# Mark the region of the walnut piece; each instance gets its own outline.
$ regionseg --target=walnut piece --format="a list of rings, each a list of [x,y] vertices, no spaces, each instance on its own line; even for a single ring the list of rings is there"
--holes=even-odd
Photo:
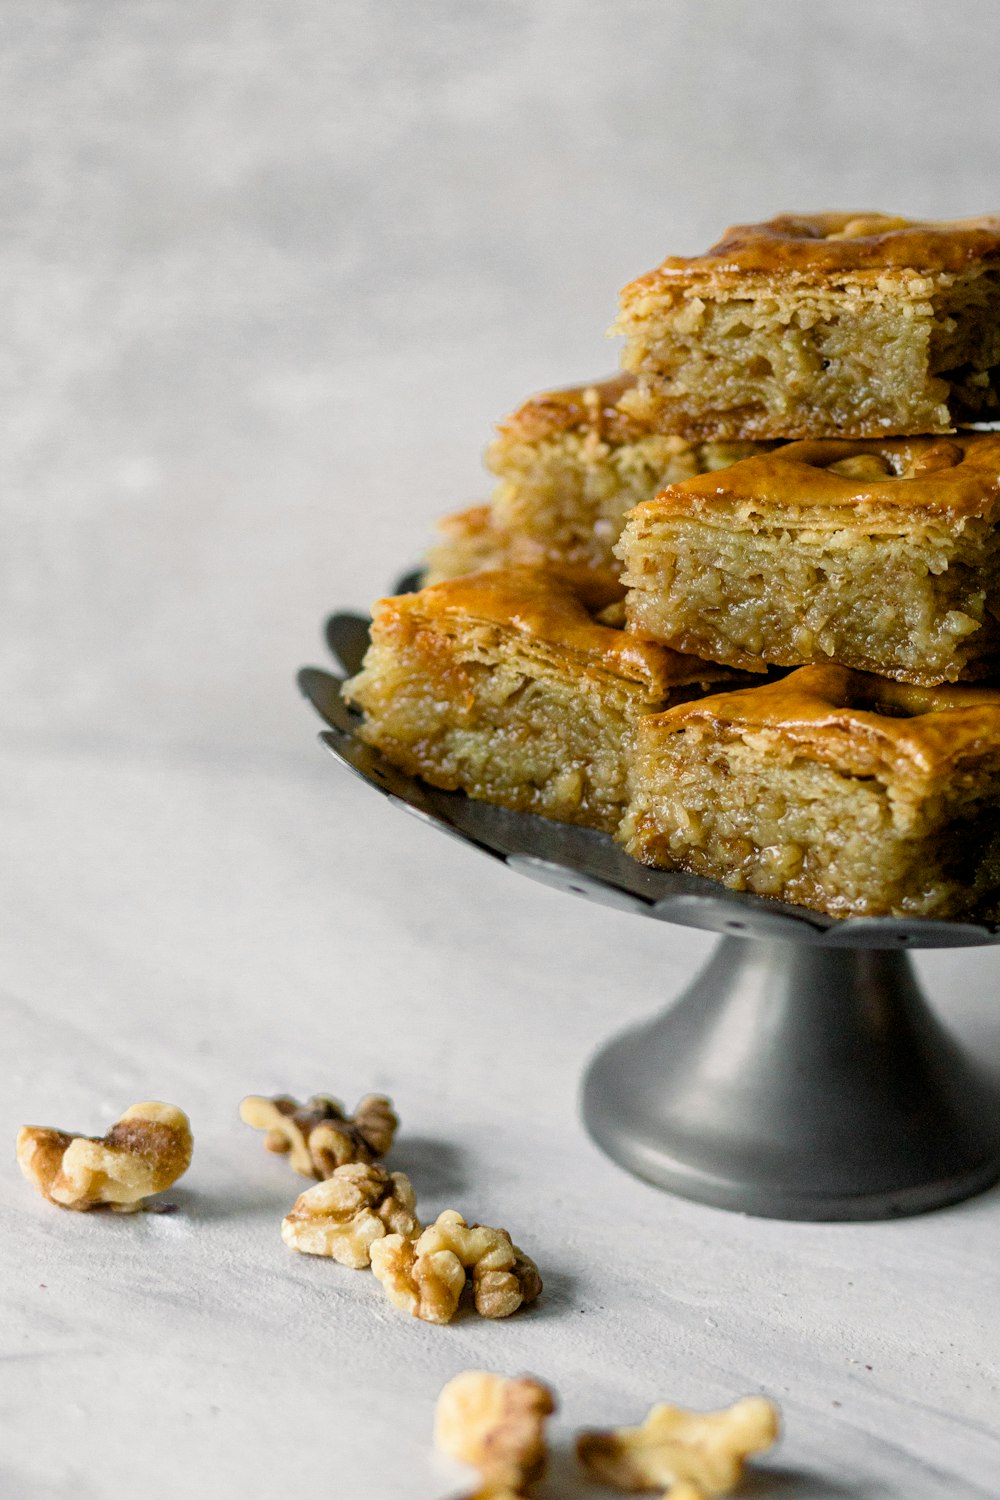
[[[468,1370],[455,1377],[442,1389],[437,1402],[435,1421],[435,1444],[441,1452],[478,1468],[484,1480],[483,1494],[518,1493],[543,1474],[547,1457],[544,1422],[557,1409],[553,1393],[546,1385],[530,1377],[510,1379],[484,1371]]]
[[[315,1094],[304,1105],[289,1096],[247,1096],[240,1105],[240,1118],[250,1126],[266,1131],[265,1147],[272,1152],[289,1155],[290,1164],[299,1175],[322,1181],[328,1179],[338,1167],[354,1162],[371,1162],[384,1156],[391,1146],[399,1122],[387,1097],[380,1095],[367,1095],[359,1102],[353,1117],[348,1116],[339,1102],[328,1096]]]
[[[139,1210],[144,1199],[171,1186],[186,1170],[191,1161],[193,1142],[189,1120],[181,1109],[153,1100],[131,1106],[101,1139],[44,1127],[22,1126],[17,1138],[16,1155],[23,1174],[52,1204],[82,1212],[105,1204],[120,1214]]]
[[[468,1225],[460,1214],[450,1209],[424,1230],[415,1243],[403,1242],[399,1236],[388,1236],[372,1247],[372,1267],[394,1304],[425,1320],[444,1324],[454,1315],[467,1281],[471,1282],[476,1309],[482,1316],[493,1319],[508,1317],[523,1304],[536,1300],[543,1287],[536,1265],[513,1244],[507,1231],[477,1224]]]
[[[331,1177],[302,1193],[282,1223],[282,1238],[292,1249],[308,1254],[330,1257],[344,1265],[358,1269],[369,1267],[371,1245],[391,1233],[413,1240],[420,1232],[413,1189],[405,1173],[389,1173],[377,1164],[356,1162],[335,1168]]]
[[[577,1455],[591,1477],[627,1492],[668,1488],[670,1500],[696,1500],[698,1490],[711,1497],[728,1493],[739,1483],[747,1456],[768,1449],[778,1436],[779,1414],[776,1405],[763,1397],[748,1397],[721,1411],[708,1413],[690,1412],[668,1405],[654,1406],[640,1427],[582,1433],[577,1440]],[[686,1494],[681,1485],[694,1486],[695,1495]]]
[[[466,1284],[466,1271],[457,1257],[448,1251],[417,1255],[416,1243],[395,1233],[373,1242],[370,1251],[372,1271],[383,1286],[394,1305],[425,1321],[440,1324],[447,1324],[456,1312]]]
[[[447,1210],[424,1231],[417,1243],[418,1254],[451,1251],[471,1275],[476,1310],[484,1317],[495,1319],[508,1317],[523,1304],[535,1301],[542,1289],[542,1282],[535,1263],[514,1245],[507,1231],[478,1224],[468,1225],[459,1213]]]

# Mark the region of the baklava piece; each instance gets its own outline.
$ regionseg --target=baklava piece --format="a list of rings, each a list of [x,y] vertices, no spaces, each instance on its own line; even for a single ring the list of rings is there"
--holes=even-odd
[[[595,617],[567,582],[540,569],[475,574],[381,601],[375,606],[371,645],[360,673],[343,687],[346,698],[365,712],[358,734],[398,766],[442,788],[466,790],[471,796],[510,808],[610,831],[618,826],[626,794],[626,761],[633,725],[639,717],[695,695],[734,674],[642,640]]]
[[[670,259],[624,288],[616,331],[626,336],[623,363],[640,381],[620,402],[624,412],[655,429],[697,438],[867,437],[947,432],[960,422],[992,420],[1000,413],[995,385],[1000,357],[1000,217],[934,222],[885,216],[830,214],[779,217],[765,223],[733,227],[705,256]]]
[[[620,834],[630,853],[648,864],[686,870],[743,889],[839,916],[890,916],[992,919],[1000,917],[1000,690],[976,687],[918,688],[837,667],[810,667],[765,686],[714,696],[640,721],[632,771],[631,802]]]
[[[478,505],[442,518],[435,525],[437,537],[427,553],[424,580],[428,585],[472,573],[515,565],[513,539],[496,526],[489,505]],[[530,566],[532,559],[527,557],[526,561]]]
[[[619,402],[634,383],[631,376],[621,375],[586,386],[555,391],[532,398],[498,426],[498,435],[485,452],[487,464],[499,478],[488,513],[493,534],[506,538],[509,560],[516,563],[569,563],[618,572],[613,550],[628,510],[669,484],[703,472],[722,468],[760,449],[759,443],[689,442],[678,436],[656,433],[645,420],[626,414]]]
[[[478,506],[440,519],[436,527],[439,539],[428,552],[423,580],[426,586],[478,572],[515,568],[539,568],[564,580],[590,608],[599,609],[624,598],[617,560],[614,567],[572,561],[547,556],[545,549],[525,534],[505,532],[497,526],[489,506]]]
[[[966,433],[950,438],[855,442],[831,440],[790,444],[766,456],[748,459],[711,478],[696,478],[671,487],[633,511],[620,543],[630,627],[673,648],[753,671],[769,663],[786,666],[835,663],[922,685],[986,677],[997,669],[1000,652],[1000,543],[1000,435]]]

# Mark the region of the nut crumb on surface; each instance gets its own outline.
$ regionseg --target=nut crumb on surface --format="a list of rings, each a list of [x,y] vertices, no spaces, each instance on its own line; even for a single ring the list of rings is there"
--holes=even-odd
[[[460,1214],[450,1209],[425,1229],[414,1243],[392,1234],[374,1243],[371,1250],[372,1269],[395,1305],[426,1321],[445,1323],[453,1318],[466,1285],[471,1285],[475,1308],[484,1318],[506,1318],[524,1304],[535,1301],[543,1287],[536,1265],[513,1244],[507,1231],[477,1224],[468,1225]]]
[[[628,1492],[666,1488],[670,1500],[698,1500],[699,1495],[716,1496],[729,1493],[740,1482],[747,1456],[769,1449],[779,1435],[779,1413],[776,1404],[762,1397],[746,1397],[724,1410],[706,1413],[685,1411],[667,1404],[654,1406],[640,1427],[582,1432],[577,1440],[577,1456],[590,1477]]]
[[[53,1204],[80,1212],[104,1205],[119,1213],[136,1212],[147,1197],[167,1189],[183,1175],[191,1161],[193,1142],[189,1118],[177,1107],[154,1100],[132,1105],[100,1139],[44,1127],[22,1126],[17,1138],[16,1156],[24,1176]]]
[[[282,1237],[289,1248],[308,1254],[328,1257],[357,1270],[371,1265],[370,1246],[390,1233],[408,1240],[415,1239],[421,1231],[413,1189],[405,1173],[390,1173],[375,1163],[352,1162],[336,1168],[329,1178],[302,1193],[282,1223]]]
[[[265,1146],[271,1152],[288,1155],[290,1164],[297,1174],[320,1181],[328,1179],[338,1167],[354,1162],[372,1162],[384,1156],[390,1148],[399,1122],[389,1099],[382,1095],[367,1095],[358,1103],[353,1116],[348,1116],[341,1104],[330,1096],[314,1095],[303,1105],[290,1096],[247,1096],[240,1105],[240,1118],[248,1125],[266,1132]]]
[[[547,1458],[545,1421],[557,1408],[551,1388],[529,1376],[510,1379],[484,1371],[466,1370],[447,1383],[439,1394],[435,1416],[435,1443],[439,1451],[479,1469],[485,1483],[479,1494],[497,1496],[518,1493],[543,1474]]]

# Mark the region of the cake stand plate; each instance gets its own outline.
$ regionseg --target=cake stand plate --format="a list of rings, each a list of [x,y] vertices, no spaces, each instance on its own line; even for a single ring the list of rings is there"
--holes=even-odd
[[[920,991],[906,950],[1000,943],[997,925],[895,918],[836,919],[764,898],[733,892],[699,877],[647,869],[601,833],[491,806],[404,774],[356,737],[358,718],[340,699],[340,677],[309,667],[299,673],[299,686],[327,726],[320,738],[340,763],[411,815],[535,880],[585,899],[655,919],[724,934],[706,967],[662,1015],[607,1042],[586,1070],[582,1094],[583,1119],[594,1140],[619,1164],[648,1181],[690,1199],[750,1214],[797,1220],[877,1220],[921,1212],[966,1198],[1000,1179],[1000,1086],[942,1028]],[[339,613],[327,622],[327,642],[346,675],[357,671],[368,640],[368,620]]]

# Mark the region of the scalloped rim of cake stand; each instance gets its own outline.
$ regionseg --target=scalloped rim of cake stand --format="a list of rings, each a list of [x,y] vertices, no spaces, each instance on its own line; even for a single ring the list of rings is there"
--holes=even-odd
[[[599,903],[677,924],[739,937],[774,937],[831,947],[902,949],[962,947],[1000,944],[1000,924],[921,918],[873,917],[834,917],[750,893],[737,892],[699,876],[651,869],[632,859],[609,835],[476,801],[462,792],[444,791],[399,770],[355,735],[359,718],[339,695],[343,678],[321,668],[305,667],[297,675],[300,690],[327,726],[319,738],[341,763],[406,812],[544,884]],[[348,677],[359,668],[370,621],[356,613],[331,615],[326,628],[327,642]]]

